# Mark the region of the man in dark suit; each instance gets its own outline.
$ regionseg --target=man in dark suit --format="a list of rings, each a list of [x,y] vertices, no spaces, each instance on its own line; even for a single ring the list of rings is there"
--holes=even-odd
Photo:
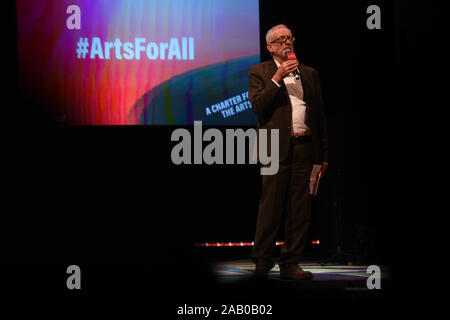
[[[298,265],[304,248],[311,215],[311,196],[309,192],[310,177],[313,164],[321,164],[323,173],[328,164],[327,160],[328,140],[321,88],[318,73],[311,67],[300,65],[296,59],[288,60],[285,55],[288,49],[293,53],[295,40],[290,30],[284,25],[278,25],[269,30],[266,37],[267,48],[274,59],[252,66],[249,72],[249,97],[253,110],[258,116],[258,129],[279,129],[279,169],[276,174],[263,176],[262,187],[252,259],[256,263],[255,275],[265,277],[274,265],[273,254],[276,238],[281,226],[284,226],[285,242],[281,249],[279,262],[281,278],[294,280],[311,279],[313,274],[304,270]],[[284,208],[287,214],[283,218]]]

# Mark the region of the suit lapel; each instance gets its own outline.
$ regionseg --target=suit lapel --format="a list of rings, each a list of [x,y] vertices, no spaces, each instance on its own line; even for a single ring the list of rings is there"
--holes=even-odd
[[[310,103],[313,92],[313,88],[310,87],[312,83],[312,82],[308,73],[304,71],[304,70],[300,64],[299,68],[300,74],[303,90],[303,96],[304,94],[303,100],[306,104],[306,125],[310,127],[311,119],[311,108],[312,104]]]
[[[303,89],[304,99],[302,99],[306,102],[309,102],[311,96],[311,92],[312,88],[310,88],[311,80],[310,82],[309,76],[304,70],[300,64],[299,68],[302,85]]]
[[[269,61],[269,66],[268,70],[270,74],[269,73],[268,77],[273,77],[273,76],[276,72],[277,71],[277,67],[275,62],[273,58],[270,60]]]

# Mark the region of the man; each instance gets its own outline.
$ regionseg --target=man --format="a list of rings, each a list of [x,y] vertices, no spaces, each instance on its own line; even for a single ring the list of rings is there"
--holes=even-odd
[[[328,142],[322,95],[318,73],[311,67],[300,65],[296,59],[288,60],[286,56],[286,50],[294,51],[295,38],[285,25],[277,25],[268,31],[266,38],[267,48],[274,59],[252,66],[249,72],[249,97],[253,110],[258,116],[258,129],[279,129],[279,169],[276,174],[263,176],[262,187],[252,259],[256,263],[255,275],[265,277],[274,266],[273,254],[276,238],[281,226],[284,225],[285,243],[281,249],[279,262],[281,278],[294,280],[311,279],[313,275],[298,266],[306,240],[306,234],[310,223],[311,199],[309,192],[310,176],[313,164],[320,164],[324,173],[327,164]],[[283,220],[284,209],[286,209],[286,215]],[[294,76],[297,71],[299,76]]]

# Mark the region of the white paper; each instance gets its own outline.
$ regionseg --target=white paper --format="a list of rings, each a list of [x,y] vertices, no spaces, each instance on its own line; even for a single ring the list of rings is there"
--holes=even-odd
[[[323,165],[313,165],[313,166],[310,179],[310,194],[315,196],[316,194],[317,196],[318,187],[320,178],[319,174],[321,170],[322,166]]]

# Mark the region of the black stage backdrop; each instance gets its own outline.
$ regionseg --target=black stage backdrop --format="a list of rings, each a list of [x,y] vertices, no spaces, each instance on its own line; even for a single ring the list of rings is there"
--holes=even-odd
[[[5,295],[39,297],[148,297],[158,290],[160,297],[214,296],[215,282],[207,263],[209,253],[192,248],[193,243],[204,241],[236,241],[253,239],[261,184],[258,166],[174,166],[170,159],[172,127],[62,127],[46,112],[43,103],[23,93],[17,83],[15,46],[11,46],[6,61],[3,136],[4,183],[1,231],[2,266],[6,284],[1,289]],[[262,61],[268,59],[264,40],[265,34],[271,26],[282,23],[290,27],[297,39],[296,53],[302,63],[316,68],[320,72],[329,125],[330,165],[315,204],[311,238],[321,239],[321,259],[331,254],[336,250],[335,206],[337,202],[343,215],[343,250],[352,254],[356,262],[385,265],[392,270],[394,290],[398,297],[437,296],[433,282],[425,281],[426,261],[443,258],[445,252],[441,250],[445,227],[439,219],[446,210],[431,206],[439,196],[432,182],[445,168],[439,155],[446,145],[437,143],[441,135],[437,130],[444,82],[438,78],[444,54],[438,47],[444,41],[439,6],[423,1],[298,1],[294,2],[260,1]],[[65,287],[66,267],[72,264],[78,264],[84,272],[85,286],[80,293],[69,292]],[[382,30],[368,30],[366,8],[373,3],[382,8]],[[8,41],[15,43],[15,9],[12,1],[8,8]]]

